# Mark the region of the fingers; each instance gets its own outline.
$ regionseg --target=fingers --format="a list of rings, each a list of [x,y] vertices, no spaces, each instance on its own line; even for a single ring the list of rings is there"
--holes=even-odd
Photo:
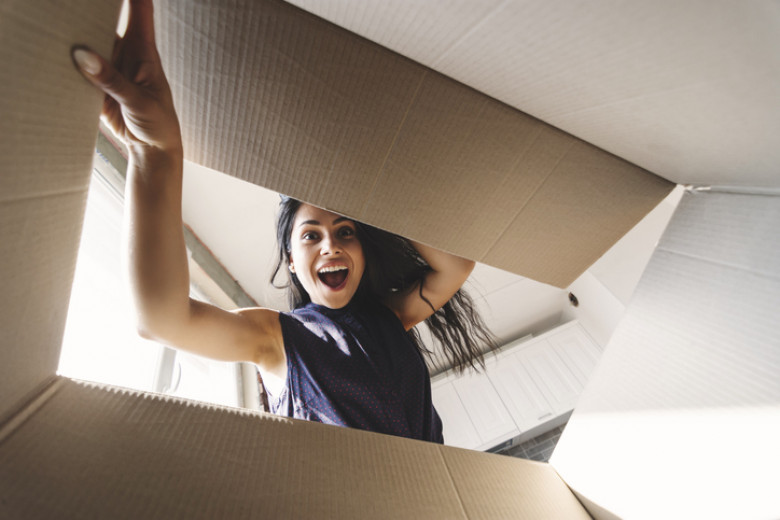
[[[112,63],[117,63],[122,52],[124,45],[124,40],[120,36],[116,35],[112,51],[111,60]]]
[[[140,93],[138,87],[126,78],[113,66],[104,60],[99,55],[84,47],[73,47],[72,52],[72,58],[75,64],[87,79],[121,104],[128,106],[133,106],[135,100],[139,99]]]
[[[106,94],[101,113],[101,117],[106,124],[119,139],[124,140],[128,137],[125,133],[126,129],[120,105],[114,99],[107,95]]]
[[[152,0],[130,0],[130,11],[127,31],[126,35],[131,36],[154,46],[155,42],[154,24],[153,17],[153,5]]]

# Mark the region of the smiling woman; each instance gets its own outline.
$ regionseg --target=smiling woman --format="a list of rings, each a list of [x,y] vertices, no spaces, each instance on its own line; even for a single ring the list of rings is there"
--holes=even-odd
[[[340,308],[345,306],[356,292],[364,271],[365,263],[362,247],[357,236],[356,224],[349,219],[307,204],[300,204],[298,208],[290,231],[288,262],[290,272],[295,275],[312,302],[332,308]],[[286,228],[283,233],[289,234]]]
[[[129,253],[129,276],[140,335],[183,350],[224,361],[248,361],[257,365],[272,394],[271,409],[284,415],[442,443],[442,426],[431,399],[430,377],[412,327],[425,320],[460,369],[480,359],[480,343],[492,340],[461,288],[475,263],[402,238],[286,197],[282,202],[276,231],[280,248],[277,272],[289,270],[293,311],[285,313],[265,308],[246,308],[231,312],[189,297],[189,278],[181,215],[183,150],[178,120],[156,48],[151,1],[133,1],[126,35],[117,41],[112,64],[84,47],[74,47],[73,60],[87,79],[106,93],[103,118],[128,145],[126,249]]]
[[[462,368],[480,359],[477,337],[489,342],[489,336],[460,286],[471,271],[473,263],[284,196],[277,219],[278,262],[271,283],[289,272],[289,279],[281,287],[288,288],[292,312],[279,314],[285,363],[277,370],[264,370],[271,411],[288,416],[438,442],[442,442],[441,422],[431,402],[430,380],[419,339],[412,327],[439,314],[430,327],[456,366]]]

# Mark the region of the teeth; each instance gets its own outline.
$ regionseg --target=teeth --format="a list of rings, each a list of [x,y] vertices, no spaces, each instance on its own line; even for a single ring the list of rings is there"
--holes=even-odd
[[[318,270],[318,273],[334,272],[343,270],[347,270],[347,266],[327,266]]]

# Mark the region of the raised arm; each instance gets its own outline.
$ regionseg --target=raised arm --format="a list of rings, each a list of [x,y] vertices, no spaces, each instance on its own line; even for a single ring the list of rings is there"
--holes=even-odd
[[[474,262],[439,250],[411,240],[412,244],[431,268],[422,282],[422,287],[417,286],[406,292],[391,297],[386,303],[397,315],[407,330],[431,316],[434,312],[446,304],[465,282],[475,266]]]
[[[106,94],[102,117],[112,129],[128,145],[129,155],[125,202],[125,244],[129,261],[129,277],[140,333],[145,337],[216,359],[231,361],[252,361],[274,372],[285,364],[278,313],[267,309],[248,309],[233,313],[189,298],[189,276],[181,213],[183,151],[179,125],[170,91],[155,44],[152,0],[132,0],[128,28],[124,37],[117,39],[111,63],[84,47],[74,47],[73,58],[85,77]]]
[[[151,148],[131,152],[125,196],[125,244],[128,262],[130,284],[135,305],[139,332],[142,336],[218,360],[256,362],[268,371],[283,362],[278,313],[267,309],[245,309],[235,314],[189,298],[189,274],[181,217],[182,163],[181,155]]]

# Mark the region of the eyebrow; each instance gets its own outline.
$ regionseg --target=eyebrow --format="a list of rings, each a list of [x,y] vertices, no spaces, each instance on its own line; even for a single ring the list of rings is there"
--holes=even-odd
[[[314,220],[307,220],[299,224],[299,227],[306,225],[321,225],[320,221]],[[344,221],[351,221],[352,220],[346,217],[338,217],[332,222],[332,226],[340,223]]]

